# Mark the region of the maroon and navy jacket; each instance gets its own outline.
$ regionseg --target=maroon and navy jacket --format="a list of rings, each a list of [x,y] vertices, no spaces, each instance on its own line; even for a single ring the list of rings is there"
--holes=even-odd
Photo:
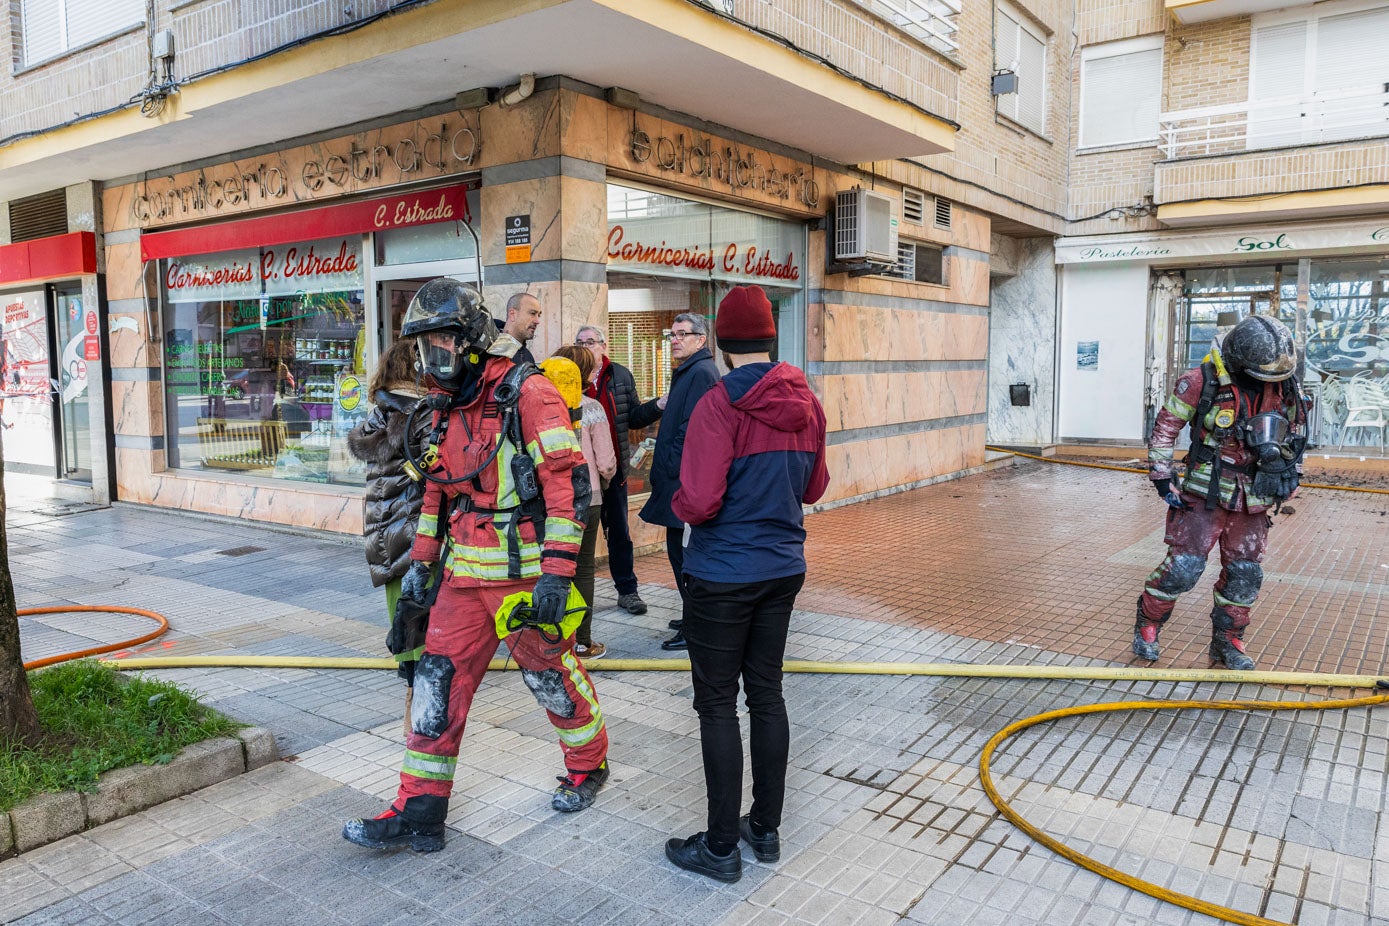
[[[684,559],[684,572],[708,582],[749,583],[788,577],[806,572],[802,504],[818,501],[828,484],[825,450],[826,420],[822,407],[809,388],[803,372],[788,363],[752,363],[732,370],[700,399],[689,422],[680,471],[680,486],[672,501],[673,512],[692,527]]]

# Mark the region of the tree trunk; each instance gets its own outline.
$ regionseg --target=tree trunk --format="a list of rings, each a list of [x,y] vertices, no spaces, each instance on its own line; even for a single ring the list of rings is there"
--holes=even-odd
[[[13,585],[9,568],[6,523],[7,510],[3,482],[3,448],[0,446],[0,739],[13,743],[36,744],[40,736],[40,730],[20,652],[18,617]]]

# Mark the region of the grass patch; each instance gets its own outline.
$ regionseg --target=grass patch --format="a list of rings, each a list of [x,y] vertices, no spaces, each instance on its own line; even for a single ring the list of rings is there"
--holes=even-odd
[[[207,708],[173,684],[136,676],[124,678],[114,669],[93,660],[79,660],[29,674],[29,683],[45,739],[36,749],[0,740],[0,811],[10,809],[37,792],[93,791],[100,773],[136,764],[166,764],[183,747],[214,737],[227,735],[245,726]]]

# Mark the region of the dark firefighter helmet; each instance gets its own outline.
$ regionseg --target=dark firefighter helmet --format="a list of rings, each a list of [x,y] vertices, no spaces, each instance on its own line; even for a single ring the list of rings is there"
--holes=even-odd
[[[482,358],[495,339],[497,330],[479,292],[475,287],[450,278],[437,278],[423,285],[413,297],[404,316],[401,336],[415,338],[423,371],[442,386],[457,385],[467,373],[480,369]]]
[[[1225,336],[1221,349],[1222,357],[1227,368],[1232,372],[1241,372],[1252,378],[1267,382],[1283,381],[1294,374],[1296,365],[1296,350],[1293,334],[1284,323],[1273,317],[1262,315],[1252,315],[1242,320]]]

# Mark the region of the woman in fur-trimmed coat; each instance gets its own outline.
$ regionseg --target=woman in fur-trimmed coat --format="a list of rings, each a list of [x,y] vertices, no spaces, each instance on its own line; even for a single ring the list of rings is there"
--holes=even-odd
[[[388,621],[393,616],[400,591],[400,581],[411,565],[410,550],[413,544],[423,496],[423,482],[412,480],[404,469],[406,432],[409,415],[425,392],[415,372],[416,349],[413,339],[396,341],[380,360],[369,385],[374,405],[367,417],[348,434],[348,447],[353,456],[367,463],[363,524],[365,553],[374,587],[385,586]],[[409,435],[416,460],[425,452],[431,415],[416,415],[414,433]]]

